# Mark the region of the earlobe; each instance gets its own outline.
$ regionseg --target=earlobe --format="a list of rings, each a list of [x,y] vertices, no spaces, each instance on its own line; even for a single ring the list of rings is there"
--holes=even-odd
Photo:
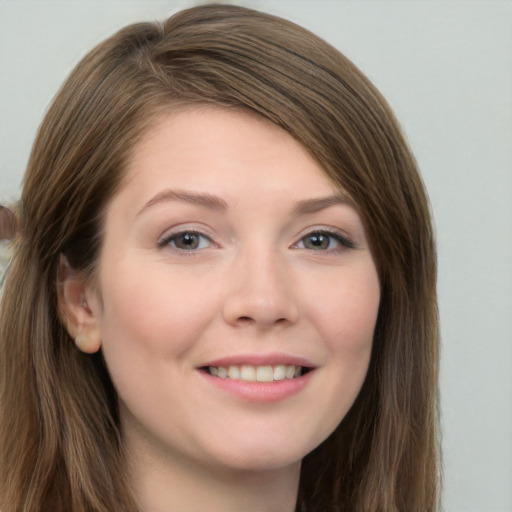
[[[96,299],[91,285],[82,272],[76,270],[71,267],[65,256],[60,255],[57,286],[58,292],[58,310],[61,321],[70,335],[75,341],[77,348],[86,353],[96,353],[101,347],[100,312],[99,303]]]
[[[101,340],[100,336],[95,333],[81,333],[76,336],[74,340],[77,348],[83,352],[91,354],[98,352],[101,347]]]

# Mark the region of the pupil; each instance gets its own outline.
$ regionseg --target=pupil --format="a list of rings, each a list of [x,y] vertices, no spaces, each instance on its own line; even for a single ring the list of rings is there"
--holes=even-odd
[[[199,239],[198,235],[191,233],[184,233],[178,238],[177,243],[176,245],[181,248],[188,249],[196,249],[199,243]]]
[[[310,235],[308,239],[309,239],[309,242],[310,248],[317,249],[325,249],[328,247],[329,243],[329,239],[327,236],[320,234],[316,235]]]

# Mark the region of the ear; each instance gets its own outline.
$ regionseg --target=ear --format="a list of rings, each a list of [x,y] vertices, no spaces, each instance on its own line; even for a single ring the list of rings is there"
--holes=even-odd
[[[101,348],[101,331],[100,327],[101,313],[101,302],[95,288],[86,278],[83,273],[72,268],[66,258],[61,254],[59,263],[58,276],[58,309],[60,318],[79,349],[83,352],[93,354]]]

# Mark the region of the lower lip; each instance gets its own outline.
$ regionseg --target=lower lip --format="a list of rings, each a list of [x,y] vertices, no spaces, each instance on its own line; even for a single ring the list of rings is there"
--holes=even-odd
[[[201,370],[200,373],[210,384],[215,386],[246,401],[264,403],[270,403],[280,401],[299,393],[309,382],[315,370],[310,371],[304,375],[293,379],[285,379],[277,381],[267,382],[252,382],[227,378],[219,378]]]

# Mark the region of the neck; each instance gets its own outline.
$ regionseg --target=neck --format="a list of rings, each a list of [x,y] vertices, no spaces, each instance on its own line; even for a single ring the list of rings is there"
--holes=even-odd
[[[189,460],[185,460],[178,454],[160,453],[135,446],[128,446],[127,462],[129,470],[129,476],[138,506],[141,512],[192,512],[208,510],[210,512],[291,512],[295,510],[300,474],[300,463],[277,469],[253,470],[235,470],[219,466],[211,467]]]

